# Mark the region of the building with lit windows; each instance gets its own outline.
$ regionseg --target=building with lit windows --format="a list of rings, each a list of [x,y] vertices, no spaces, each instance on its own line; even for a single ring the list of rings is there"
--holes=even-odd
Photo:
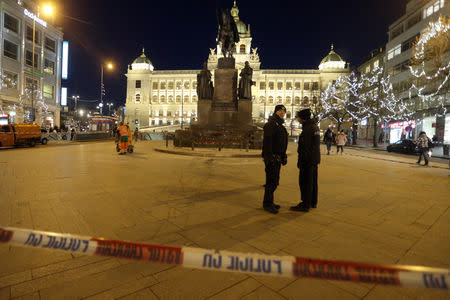
[[[416,40],[429,23],[437,21],[440,15],[448,16],[450,12],[450,6],[446,0],[409,0],[406,5],[406,13],[392,24],[389,27],[389,39],[386,46],[386,65],[385,69],[387,74],[391,75],[394,91],[398,97],[405,99],[405,101],[409,101],[409,92],[413,83],[417,85],[417,81],[412,75],[409,68],[412,55],[412,48]],[[444,116],[436,116],[433,107],[429,107],[426,103],[421,103],[417,98],[410,100],[416,102],[414,105],[417,112],[416,120],[400,120],[394,124],[391,124],[391,129],[395,128],[396,132],[391,132],[391,142],[395,141],[396,138],[405,133],[405,130],[415,126],[414,134],[410,137],[417,137],[420,131],[425,131],[430,138],[435,135],[446,144],[450,144],[450,114]],[[447,107],[450,107],[450,98],[447,94]]]
[[[236,45],[234,55],[239,73],[247,60],[253,69],[253,80],[257,85],[252,86],[253,106],[253,120],[258,121],[265,121],[273,112],[275,105],[284,104],[287,108],[287,116],[288,124],[297,110],[310,107],[318,103],[321,91],[325,89],[329,83],[341,76],[349,73],[349,65],[334,50],[332,45],[330,53],[321,62],[317,69],[260,69],[261,63],[257,48],[252,48],[252,40],[250,26],[245,24],[239,17],[239,10],[235,1],[231,13],[236,22],[241,41]],[[176,125],[182,122],[189,123],[195,121],[197,114],[197,104],[198,98],[196,93],[197,75],[201,70],[178,70],[174,71],[157,70],[146,56],[143,49],[142,54],[132,62],[127,71],[126,121],[141,127],[164,125]],[[221,50],[218,45],[215,49],[211,49],[207,61],[213,77]]]
[[[0,98],[0,115],[8,117],[10,122],[18,123],[31,121],[33,108],[35,109],[35,122],[40,125],[47,126],[60,126],[60,112],[62,53],[63,32],[45,20],[43,16],[39,16],[39,8],[34,0],[0,0],[1,22],[1,42],[0,69],[1,75]]]

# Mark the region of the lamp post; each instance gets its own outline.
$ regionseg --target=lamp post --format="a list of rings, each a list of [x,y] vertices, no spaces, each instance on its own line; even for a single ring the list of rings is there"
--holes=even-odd
[[[101,116],[103,113],[103,109],[102,111],[103,105],[103,96],[105,92],[103,79],[104,77],[104,65],[102,62],[101,67],[101,92],[99,108],[100,106],[100,112]],[[109,69],[113,69],[113,65],[111,63],[107,63],[106,66]]]
[[[108,115],[112,114],[111,113],[111,107],[115,104],[111,103],[107,103],[108,109]]]
[[[71,97],[73,98],[71,99],[73,99],[75,103],[74,110],[77,111],[77,101],[78,101],[80,97],[79,95],[75,95]]]

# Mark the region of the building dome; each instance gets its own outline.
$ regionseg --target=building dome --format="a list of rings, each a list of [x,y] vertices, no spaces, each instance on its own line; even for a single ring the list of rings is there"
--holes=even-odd
[[[231,10],[231,14],[235,21],[238,31],[239,34],[246,34],[248,33],[248,29],[246,24],[244,22],[239,19],[239,10],[236,4],[236,1],[234,1],[234,5]]]
[[[331,50],[328,55],[324,58],[322,60],[319,66],[319,70],[326,69],[345,69],[346,62],[343,60],[341,56],[334,51],[334,47],[332,43],[331,48]]]
[[[134,60],[132,64],[132,69],[135,70],[141,69],[142,70],[149,70],[153,71],[154,68],[151,62],[146,56],[144,52],[145,52],[145,49],[143,47],[142,53],[139,57]]]

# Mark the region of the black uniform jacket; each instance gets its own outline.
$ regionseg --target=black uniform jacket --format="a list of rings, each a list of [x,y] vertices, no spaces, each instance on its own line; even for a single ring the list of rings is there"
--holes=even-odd
[[[302,126],[302,132],[299,137],[298,146],[298,166],[312,165],[316,165],[320,163],[320,130],[314,121],[315,120],[307,120]]]
[[[275,114],[270,117],[268,121],[264,126],[264,135],[262,152],[262,156],[264,160],[269,161],[273,160],[275,155],[279,156],[281,160],[286,159],[286,152],[288,141],[288,135],[287,131],[283,125],[284,120],[277,115]]]

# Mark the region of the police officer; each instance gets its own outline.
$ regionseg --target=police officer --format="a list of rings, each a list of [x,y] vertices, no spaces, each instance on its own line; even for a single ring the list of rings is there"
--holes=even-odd
[[[288,135],[287,131],[283,125],[286,112],[286,108],[282,105],[276,105],[274,114],[269,119],[264,128],[264,135],[262,153],[265,165],[266,178],[265,191],[263,203],[263,209],[271,213],[277,214],[280,207],[279,205],[274,204],[274,198],[273,194],[279,184],[279,180],[281,165],[287,165],[287,160],[286,151],[288,140]]]
[[[320,162],[320,131],[316,123],[311,117],[311,113],[310,109],[305,109],[298,112],[296,116],[297,120],[302,124],[302,132],[299,137],[298,146],[298,166],[300,174],[299,175],[299,182],[301,194],[301,202],[296,206],[291,207],[290,210],[297,211],[308,212],[311,207],[316,209],[318,198],[318,187],[317,183],[318,169],[318,165]]]

